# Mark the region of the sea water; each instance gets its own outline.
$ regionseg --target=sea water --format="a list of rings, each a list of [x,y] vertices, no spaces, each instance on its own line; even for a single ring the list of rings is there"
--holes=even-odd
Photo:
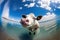
[[[60,18],[58,17],[57,17],[54,19],[42,22],[40,22],[40,30],[38,35],[31,35],[33,36],[29,35],[29,31],[23,27],[20,23],[7,20],[3,19],[2,21],[0,18],[0,25],[1,25],[0,29],[1,29],[7,33],[7,35],[9,35],[11,37],[16,39],[17,40],[48,40],[49,38],[54,40],[54,36],[55,36],[58,38],[59,33],[60,29]],[[56,35],[57,35],[58,36],[56,36]]]

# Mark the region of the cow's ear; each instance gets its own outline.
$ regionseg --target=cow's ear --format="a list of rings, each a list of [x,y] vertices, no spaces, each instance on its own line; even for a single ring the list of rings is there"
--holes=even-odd
[[[22,17],[25,18],[26,18],[26,15],[23,14]]]
[[[37,18],[35,19],[39,20],[43,17],[41,16],[37,16]]]

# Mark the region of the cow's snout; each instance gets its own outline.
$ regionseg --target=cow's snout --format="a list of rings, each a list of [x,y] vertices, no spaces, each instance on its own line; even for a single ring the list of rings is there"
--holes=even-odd
[[[20,23],[24,26],[28,26],[29,24],[29,20],[24,18],[20,20],[22,21]]]
[[[27,19],[21,19],[21,22],[25,22],[23,23],[28,22],[30,21]]]

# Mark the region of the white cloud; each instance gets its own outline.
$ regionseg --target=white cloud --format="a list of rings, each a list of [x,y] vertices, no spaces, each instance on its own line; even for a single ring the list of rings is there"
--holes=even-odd
[[[38,2],[37,3],[41,6],[38,6],[35,2],[37,0],[33,0],[34,2],[29,4],[30,5],[26,4],[24,5],[28,7],[28,8],[33,7],[34,7],[35,3],[36,5],[36,7],[40,7],[44,8],[48,10],[51,10],[50,6],[49,8],[50,4],[50,0],[38,0]]]
[[[53,6],[56,5],[54,6],[58,7],[57,4],[60,4],[60,0],[40,0],[37,2],[40,6],[40,7],[44,8],[48,10],[51,10],[51,7],[50,8],[51,3],[53,4],[55,4],[51,6]]]
[[[54,4],[54,5],[52,5],[53,7],[55,4],[56,8],[60,8],[57,6],[58,3],[60,5],[60,0],[39,0],[37,1],[37,4],[36,4],[36,0],[26,0],[26,1],[33,1],[33,3],[30,3],[30,4],[25,4],[24,6],[28,7],[29,9],[30,7],[34,7],[34,5],[36,5],[36,7],[40,7],[50,11],[53,9],[51,8],[51,3]],[[39,5],[38,5],[39,4]]]
[[[27,8],[34,7],[35,3],[29,3],[31,4],[27,4],[23,5],[29,7]]]
[[[25,4],[24,6],[28,7],[29,9],[30,7],[34,7],[34,5],[36,5],[36,7],[40,7],[50,11],[53,9],[51,8],[51,3],[54,4],[54,5],[52,5],[53,7],[55,4],[56,8],[60,8],[57,6],[58,3],[60,5],[60,0],[39,0],[37,1],[37,4],[36,4],[36,0],[26,0],[26,1],[32,1],[33,3],[30,3],[30,4]],[[38,5],[39,4],[39,5]]]
[[[51,2],[56,3],[60,3],[60,0],[51,0]]]
[[[29,8],[30,7],[34,7],[35,3],[30,3],[28,7]]]
[[[35,2],[37,0],[22,0],[22,2],[31,1],[31,2]]]
[[[50,6],[49,8],[50,4],[50,0],[40,0],[37,2],[40,6],[41,7],[47,9],[47,10],[51,10]]]
[[[26,6],[28,6],[28,4],[23,5]]]
[[[22,0],[22,2],[26,2],[26,0]]]
[[[47,4],[41,4],[41,6],[39,6],[48,10],[51,10],[51,6],[50,8]]]
[[[19,8],[22,9],[22,7]]]

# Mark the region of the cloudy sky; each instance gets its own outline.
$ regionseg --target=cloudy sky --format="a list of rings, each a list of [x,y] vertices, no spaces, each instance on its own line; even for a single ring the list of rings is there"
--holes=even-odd
[[[20,19],[22,14],[25,14],[34,13],[36,16],[41,15],[45,17],[46,15],[47,17],[48,18],[52,17],[50,15],[54,16],[57,15],[57,16],[60,15],[60,0],[0,0],[0,6],[1,4],[0,9],[0,17],[4,17],[16,19]]]

